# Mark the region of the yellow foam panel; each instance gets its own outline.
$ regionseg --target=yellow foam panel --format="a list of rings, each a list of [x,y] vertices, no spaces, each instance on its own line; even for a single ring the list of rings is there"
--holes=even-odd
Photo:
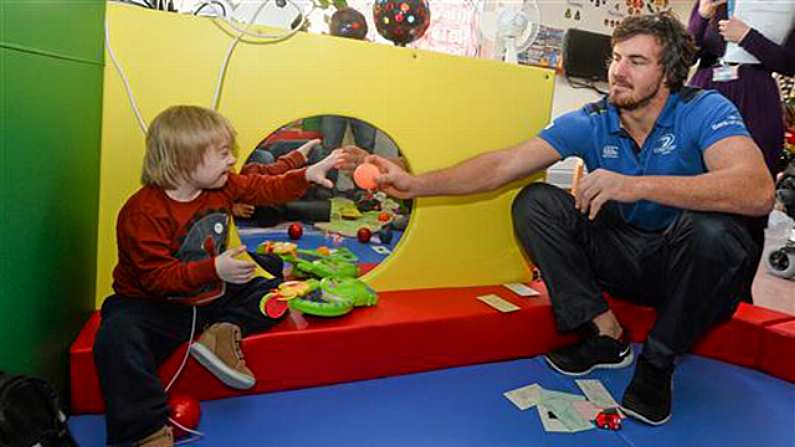
[[[300,32],[292,39],[272,44],[245,39],[237,46],[229,64],[219,110],[236,126],[243,160],[261,138],[295,119],[323,114],[349,115],[368,121],[389,135],[398,145],[414,172],[421,173],[447,166],[486,151],[515,144],[536,134],[549,121],[554,75],[550,70],[455,56]],[[510,214],[511,200],[528,179],[492,193],[466,197],[417,199],[408,229],[389,258],[364,278],[378,290],[389,290],[489,284],[528,279],[528,266],[513,235]],[[162,12],[111,2],[107,12],[111,45],[127,76],[144,119],[148,122],[162,109],[175,104],[194,104],[210,107],[220,67],[235,33],[226,24],[211,19]],[[97,282],[97,305],[111,292],[111,271],[116,262],[115,218],[124,201],[139,187],[140,168],[144,152],[144,136],[137,125],[120,77],[106,55],[102,143]]]

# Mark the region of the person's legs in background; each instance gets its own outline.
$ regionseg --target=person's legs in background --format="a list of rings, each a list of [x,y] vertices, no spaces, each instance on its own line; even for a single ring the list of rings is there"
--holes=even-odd
[[[341,145],[346,132],[349,120],[347,117],[332,115],[323,115],[320,119],[320,128],[322,135],[322,150],[315,149],[310,155],[309,163],[311,164],[321,160]]]
[[[375,148],[376,135],[377,129],[373,126],[365,122],[355,118],[351,118],[350,123],[356,146],[361,148],[372,154]]]
[[[274,162],[275,158],[271,152],[264,148],[258,147],[252,153],[246,161],[246,164],[250,163],[269,164]]]

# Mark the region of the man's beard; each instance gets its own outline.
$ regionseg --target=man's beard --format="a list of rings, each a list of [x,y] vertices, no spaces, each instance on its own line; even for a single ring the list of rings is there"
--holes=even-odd
[[[633,111],[644,107],[650,103],[652,99],[654,99],[658,93],[663,83],[661,78],[657,83],[656,88],[649,94],[639,99],[635,100],[631,98],[619,101],[616,101],[612,94],[609,97],[610,102],[620,109],[628,111]]]

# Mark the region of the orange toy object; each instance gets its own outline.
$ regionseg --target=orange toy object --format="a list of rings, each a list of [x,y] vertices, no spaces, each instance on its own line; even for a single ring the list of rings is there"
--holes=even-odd
[[[363,189],[370,190],[375,189],[377,185],[375,179],[380,173],[378,167],[370,163],[362,163],[353,171],[353,179],[357,186]]]

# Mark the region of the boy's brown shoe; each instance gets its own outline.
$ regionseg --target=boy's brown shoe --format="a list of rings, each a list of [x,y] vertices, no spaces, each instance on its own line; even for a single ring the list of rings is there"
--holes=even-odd
[[[252,372],[247,367],[240,347],[241,333],[239,326],[229,323],[216,323],[209,327],[201,336],[198,341],[191,344],[190,349],[191,355],[221,381],[232,388],[239,389],[249,389],[255,385],[255,379]]]
[[[132,444],[136,447],[174,447],[174,441],[172,428],[168,426],[163,426],[160,430]]]

